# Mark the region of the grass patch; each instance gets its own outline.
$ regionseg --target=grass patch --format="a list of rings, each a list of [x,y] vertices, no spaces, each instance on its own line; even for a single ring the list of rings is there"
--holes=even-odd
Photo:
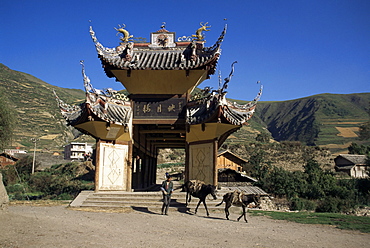
[[[365,233],[370,233],[370,218],[363,216],[358,216],[346,215],[335,213],[324,213],[302,212],[284,212],[264,211],[260,211],[256,210],[254,211],[250,211],[251,214],[256,215],[265,215],[269,216],[274,219],[281,220],[285,220],[305,224],[316,224],[331,225],[336,227],[340,229],[349,230],[356,230]]]

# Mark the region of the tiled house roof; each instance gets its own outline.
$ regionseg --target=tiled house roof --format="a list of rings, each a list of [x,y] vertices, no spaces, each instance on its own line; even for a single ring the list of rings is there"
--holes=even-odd
[[[228,150],[220,149],[218,152],[217,157],[218,155],[218,157],[222,155],[231,156],[239,160],[239,163],[247,163],[248,161],[235,154]]]
[[[339,154],[334,160],[336,164],[336,166],[350,166],[361,165],[365,165],[366,163],[366,155],[345,154]]]

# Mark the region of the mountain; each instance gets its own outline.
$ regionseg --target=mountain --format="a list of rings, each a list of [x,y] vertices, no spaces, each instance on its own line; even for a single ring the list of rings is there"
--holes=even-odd
[[[333,152],[347,151],[347,147],[353,142],[369,145],[370,141],[361,141],[358,139],[359,127],[364,122],[369,121],[368,111],[370,102],[370,93],[358,93],[356,94],[321,94],[288,101],[263,102],[262,101],[257,104],[256,112],[252,118],[251,126],[260,131],[264,129],[265,131],[270,133],[274,140],[279,141],[299,141],[305,145],[314,145],[328,148]],[[241,139],[238,135],[234,134],[237,139]]]
[[[75,89],[60,88],[49,84],[31,75],[25,73],[12,70],[0,63],[0,91],[4,93],[7,97],[9,106],[17,117],[17,121],[12,146],[27,150],[34,146],[30,138],[37,138],[37,150],[52,151],[58,151],[63,150],[63,146],[69,141],[73,140],[76,133],[74,129],[65,125],[65,121],[61,115],[59,108],[54,96],[53,89],[59,97],[70,103],[75,103],[83,101],[85,97],[84,91]]]
[[[360,93],[358,94],[323,94],[287,101],[274,101],[268,102],[260,101],[257,106],[256,111],[249,124],[231,135],[226,141],[226,145],[254,142],[257,134],[262,132],[269,133],[275,141],[299,141],[305,145],[314,145],[327,147],[333,152],[345,151],[352,141],[361,144],[370,144],[370,142],[358,141],[358,129],[361,124],[369,120],[367,112],[370,100],[370,93]],[[13,147],[33,148],[32,138],[39,138],[37,145],[38,150],[49,151],[61,151],[64,145],[73,140],[77,133],[73,128],[65,126],[65,121],[61,115],[53,93],[53,89],[61,99],[71,104],[82,102],[85,98],[85,93],[81,90],[56,87],[25,73],[12,70],[0,63],[0,91],[6,93],[10,106],[18,118],[13,145]],[[95,142],[91,137],[84,135],[77,140],[87,142]],[[238,100],[231,100],[242,104],[246,102]]]

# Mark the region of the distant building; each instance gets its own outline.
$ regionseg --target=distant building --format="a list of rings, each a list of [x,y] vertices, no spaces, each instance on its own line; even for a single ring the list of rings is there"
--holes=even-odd
[[[4,152],[11,155],[18,154],[26,154],[27,152],[27,150],[15,149],[5,149]]]
[[[12,165],[16,163],[18,160],[19,159],[9,154],[4,152],[5,153],[0,153],[0,168],[3,168],[8,165]]]
[[[368,166],[366,164],[366,155],[343,154],[342,154],[340,154],[334,159],[335,165],[335,170],[338,172],[344,172],[348,174],[349,176],[357,178],[363,178],[368,177],[367,173],[366,172]]]
[[[92,145],[86,143],[72,142],[71,143],[65,146],[64,153],[64,159],[69,160],[85,160],[86,155],[89,154],[91,155],[93,152]]]
[[[249,162],[248,161],[236,155],[228,150],[221,150],[218,152],[217,159],[217,169],[230,169],[240,172],[244,171],[243,170],[243,165],[247,164]]]

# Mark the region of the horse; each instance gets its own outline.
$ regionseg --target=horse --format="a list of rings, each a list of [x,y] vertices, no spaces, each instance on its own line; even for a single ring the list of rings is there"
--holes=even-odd
[[[243,212],[237,219],[238,222],[240,220],[242,216],[244,216],[244,220],[248,223],[246,216],[246,209],[250,203],[254,203],[258,208],[260,205],[260,195],[258,194],[247,194],[243,192],[236,190],[235,191],[227,193],[223,196],[223,200],[218,204],[215,206],[220,206],[224,201],[225,203],[225,209],[226,219],[229,220],[229,216],[230,214],[229,209],[232,205],[242,207],[243,211]]]
[[[210,184],[206,185],[204,182],[196,180],[191,180],[186,182],[182,185],[183,191],[187,192],[186,197],[186,206],[188,206],[188,202],[192,201],[191,200],[191,196],[199,198],[199,201],[195,209],[195,215],[201,202],[203,202],[203,204],[206,210],[207,216],[209,216],[209,214],[206,203],[206,198],[210,193],[215,201],[217,199],[216,192],[216,186]]]

